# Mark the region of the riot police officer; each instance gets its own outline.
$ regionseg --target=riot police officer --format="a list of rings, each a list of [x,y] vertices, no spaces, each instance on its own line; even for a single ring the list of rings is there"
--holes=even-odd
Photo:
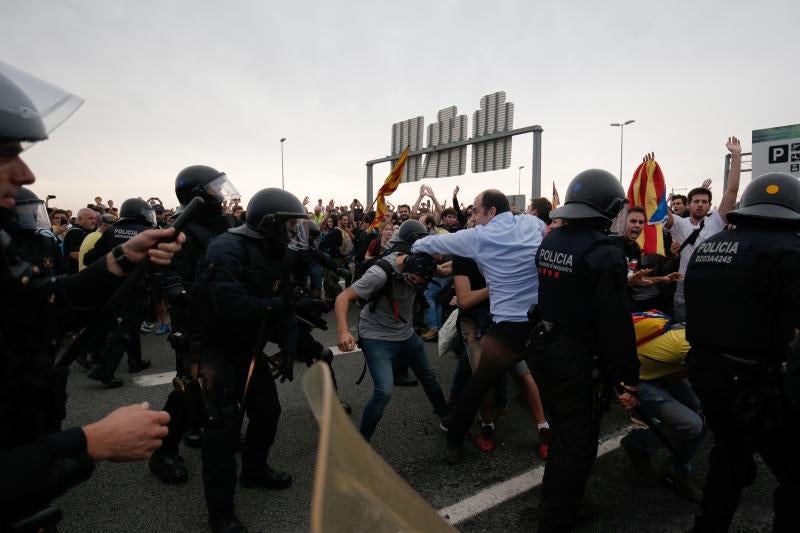
[[[191,418],[181,380],[187,369],[190,340],[194,324],[189,318],[189,309],[192,304],[193,286],[198,267],[203,260],[209,243],[212,238],[230,229],[231,225],[228,217],[224,216],[222,203],[241,196],[225,173],[207,165],[193,165],[183,169],[175,178],[175,192],[181,206],[186,206],[197,196],[204,201],[184,230],[186,240],[170,267],[161,272],[163,283],[174,290],[166,292],[172,326],[169,341],[175,351],[178,380],[176,389],[171,391],[163,408],[170,414],[169,434],[164,440],[162,447],[154,453],[149,462],[149,468],[160,480],[169,483],[180,483],[188,480],[188,472],[179,451],[180,438],[186,430],[186,441],[190,446],[199,447],[202,436],[200,430],[201,421]],[[169,296],[173,292],[181,296],[174,298]]]
[[[41,270],[42,274],[49,276],[54,276],[64,272],[63,258],[59,249],[58,242],[50,227],[48,214],[44,202],[32,191],[25,187],[21,187],[15,198],[14,219],[6,228],[7,233],[11,236],[17,249],[16,254]]]
[[[139,328],[145,316],[145,309],[149,302],[147,286],[147,278],[142,284],[141,290],[134,291],[121,306],[116,317],[111,318],[110,333],[105,353],[100,364],[93,367],[87,375],[91,379],[102,382],[108,389],[123,386],[123,381],[113,376],[125,352],[128,356],[128,368],[130,373],[135,373],[150,367],[152,362],[142,358],[141,344],[139,334]],[[142,232],[156,227],[156,218],[152,205],[139,198],[132,198],[124,201],[120,207],[120,217],[108,231],[104,232],[94,247],[85,254],[84,259],[85,263],[91,263],[138,234]]]
[[[206,421],[202,446],[203,478],[211,528],[216,532],[247,531],[234,513],[234,495],[236,476],[235,452],[238,446],[243,413],[248,415],[248,427],[242,447],[240,483],[244,486],[286,490],[292,483],[291,475],[271,469],[267,463],[268,451],[274,441],[281,409],[271,369],[262,351],[269,340],[281,346],[281,359],[276,366],[282,379],[292,379],[292,358],[297,352],[297,323],[291,310],[292,286],[287,267],[287,247],[296,230],[298,219],[306,218],[305,209],[296,197],[281,189],[267,188],[256,193],[248,204],[245,224],[229,230],[211,241],[206,252],[204,268],[199,269],[191,315],[200,325],[191,337],[192,374],[209,384]]]
[[[125,273],[123,266],[149,258],[155,263],[168,264],[179,244],[158,242],[173,235],[173,230],[151,231],[138,235],[95,264],[72,276],[46,277],[39,268],[17,254],[17,243],[6,230],[13,224],[15,200],[20,188],[35,181],[34,175],[21,158],[22,144],[46,140],[48,133],[40,108],[67,117],[79,99],[0,62],[0,295],[0,369],[0,505],[0,530],[5,531],[15,526],[25,531],[52,527],[60,517],[60,511],[46,506],[56,497],[91,476],[95,462],[109,459],[119,461],[144,459],[159,446],[169,415],[149,411],[147,404],[122,407],[98,422],[61,431],[61,423],[65,414],[66,368],[52,363],[59,348],[58,331],[63,328],[85,324],[93,312],[97,312],[117,287]],[[33,101],[13,79],[20,80],[40,98],[53,97],[53,101]]]
[[[552,437],[543,483],[540,507],[539,531],[564,531],[572,528],[582,502],[585,485],[596,457],[603,400],[599,393],[606,382],[629,388],[618,397],[625,408],[634,407],[636,399],[630,394],[639,378],[634,329],[631,319],[627,291],[627,266],[621,251],[609,237],[608,231],[611,221],[625,204],[625,193],[617,178],[603,170],[593,169],[577,174],[567,189],[565,205],[558,210],[557,216],[567,221],[566,225],[551,232],[543,239],[536,258],[539,281],[538,311],[541,319],[534,329],[534,349],[530,361],[540,387],[552,430]],[[598,383],[598,376],[604,376],[604,383]]]
[[[787,371],[797,363],[788,356],[796,329],[800,327],[800,191],[800,180],[790,174],[770,173],[758,177],[749,184],[742,195],[740,208],[729,213],[727,219],[737,227],[720,232],[699,245],[690,260],[686,277],[687,337],[692,347],[688,359],[690,381],[701,402],[703,412],[714,435],[702,505],[702,514],[695,521],[695,531],[727,531],[736,510],[742,489],[754,482],[756,470],[752,455],[757,451],[777,478],[778,486],[774,495],[775,514],[773,531],[795,531],[800,519],[800,456],[797,451],[800,434],[800,411],[785,387],[793,382],[785,380],[783,365],[787,363]]]

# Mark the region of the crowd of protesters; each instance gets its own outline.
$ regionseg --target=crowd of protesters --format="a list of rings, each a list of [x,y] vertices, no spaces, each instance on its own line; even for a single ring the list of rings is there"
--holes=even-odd
[[[712,210],[711,180],[707,180],[686,195],[669,195],[669,213],[663,230],[664,254],[643,254],[638,241],[648,220],[644,208],[631,206],[618,217],[616,240],[628,263],[630,299],[633,320],[657,320],[658,327],[638,344],[642,364],[641,400],[676,440],[676,445],[683,453],[683,462],[672,458],[658,472],[650,462],[659,444],[648,428],[636,429],[621,441],[638,476],[648,484],[667,481],[685,498],[699,503],[703,494],[690,477],[692,458],[706,433],[698,402],[685,377],[685,358],[689,348],[682,329],[685,318],[682,280],[693,249],[726,226],[725,215],[733,208],[738,190],[738,166],[717,209]],[[360,295],[348,290],[350,279],[341,280],[343,270],[358,278],[381,257],[395,257],[402,223],[416,219],[428,235],[444,235],[490,223],[485,214],[491,191],[485,191],[474,202],[482,202],[483,215],[471,204],[461,203],[456,186],[449,201],[440,201],[430,186],[422,185],[414,204],[389,205],[383,219],[375,223],[376,211],[367,211],[357,198],[347,205],[319,199],[312,206],[307,195],[302,203],[319,231],[318,249],[331,260],[311,270],[307,289],[311,295],[333,304],[342,293],[354,302]],[[369,440],[391,395],[391,386],[415,386],[418,382],[407,373],[410,364],[442,419],[442,428],[447,431],[448,417],[481,361],[481,338],[492,321],[487,283],[477,258],[435,254],[437,275],[430,278],[422,291],[416,295],[412,324],[415,339],[434,343],[451,312],[459,311],[455,342],[451,345],[457,361],[444,397],[429,364],[397,358],[390,367],[391,378],[373,373],[377,394],[364,411],[362,433]],[[50,206],[51,196],[46,203],[51,227],[62,253],[61,270],[73,273],[85,267],[84,257],[102,233],[117,221],[120,213],[113,201],[100,198],[75,211]],[[539,435],[536,453],[546,461],[551,433],[535,377],[523,359],[508,374],[518,380],[519,388],[528,405]],[[475,445],[487,454],[494,450],[497,417],[508,410],[508,387],[506,377],[493,384],[493,392],[481,399]],[[529,214],[553,232],[564,223],[548,198],[534,198],[523,213],[500,200],[494,204],[496,213]],[[140,331],[169,334],[169,316],[164,301],[156,300]],[[149,198],[160,228],[168,224],[176,214],[158,198]],[[243,224],[246,214],[240,199],[223,205],[232,226]],[[727,145],[736,162],[742,149],[734,137]],[[145,359],[130,367],[133,373],[150,365]],[[79,361],[88,366],[93,361]],[[644,162],[654,159],[648,154]]]

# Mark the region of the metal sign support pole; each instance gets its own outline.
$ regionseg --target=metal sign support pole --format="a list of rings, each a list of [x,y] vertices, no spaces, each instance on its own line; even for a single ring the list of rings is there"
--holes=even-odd
[[[371,207],[373,200],[373,165],[368,163],[367,165],[367,198],[366,205]]]
[[[539,126],[534,126],[533,133],[532,166],[532,193],[531,200],[535,198],[541,197],[541,164],[542,142],[542,133],[543,129]]]

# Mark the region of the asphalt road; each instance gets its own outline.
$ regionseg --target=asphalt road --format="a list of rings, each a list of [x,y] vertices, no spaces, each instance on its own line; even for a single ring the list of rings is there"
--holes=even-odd
[[[470,445],[464,463],[453,468],[445,464],[445,440],[437,420],[420,387],[397,389],[371,444],[395,470],[437,510],[453,506],[491,487],[544,465],[536,454],[536,430],[529,412],[521,399],[512,400],[510,412],[499,421],[497,428],[498,448],[487,456]],[[91,480],[69,492],[59,501],[65,516],[60,529],[65,532],[110,531],[120,532],[167,531],[209,531],[200,477],[201,465],[199,450],[185,448],[183,452],[191,477],[187,484],[176,486],[163,485],[149,471],[145,463],[100,464]],[[237,514],[254,531],[308,531],[318,428],[302,392],[301,380],[305,365],[295,366],[295,381],[278,386],[283,410],[276,442],[270,456],[271,466],[292,473],[295,482],[289,490],[276,492],[237,488]],[[666,487],[647,488],[637,485],[630,465],[622,449],[612,449],[599,458],[588,488],[600,504],[600,516],[581,524],[578,531],[689,531],[697,508]],[[126,383],[122,389],[106,390],[86,377],[85,371],[74,365],[70,376],[67,427],[92,422],[118,406],[146,400],[160,409],[172,385],[139,386],[132,381],[124,361],[118,374]],[[540,487],[536,486],[455,525],[462,531],[488,531],[518,532],[535,530]],[[757,481],[744,494],[732,531],[770,531],[772,516],[771,500],[776,481],[760,461]],[[373,387],[369,375],[359,387],[354,384],[362,368],[363,356],[359,353],[338,355],[334,363],[342,397],[353,405],[352,419],[357,426]],[[142,335],[144,354],[154,365],[142,374],[153,375],[173,370],[175,361],[164,337]],[[601,441],[617,438],[630,422],[621,409],[614,407],[604,418]],[[449,385],[455,363],[451,356],[438,357],[433,343],[427,349],[444,388]],[[710,443],[710,436],[697,456],[694,477],[702,486]],[[315,336],[328,347],[336,343],[333,331],[316,331]],[[478,498],[495,493],[495,487]]]

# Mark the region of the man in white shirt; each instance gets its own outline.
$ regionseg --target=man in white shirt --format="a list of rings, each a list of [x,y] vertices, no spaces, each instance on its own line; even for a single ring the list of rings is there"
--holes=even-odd
[[[727,215],[735,205],[739,187],[741,164],[741,143],[736,137],[729,137],[726,146],[731,155],[731,161],[728,179],[727,187],[717,210],[710,213],[712,194],[707,187],[699,187],[691,190],[687,196],[688,200],[689,218],[682,218],[674,215],[670,212],[665,226],[670,232],[674,243],[681,243],[679,269],[682,279],[685,274],[689,260],[696,246],[715,234],[723,230],[727,222]],[[675,298],[675,312],[674,321],[679,322],[685,321],[684,284],[682,280],[677,283]],[[652,153],[644,158],[652,157]]]

